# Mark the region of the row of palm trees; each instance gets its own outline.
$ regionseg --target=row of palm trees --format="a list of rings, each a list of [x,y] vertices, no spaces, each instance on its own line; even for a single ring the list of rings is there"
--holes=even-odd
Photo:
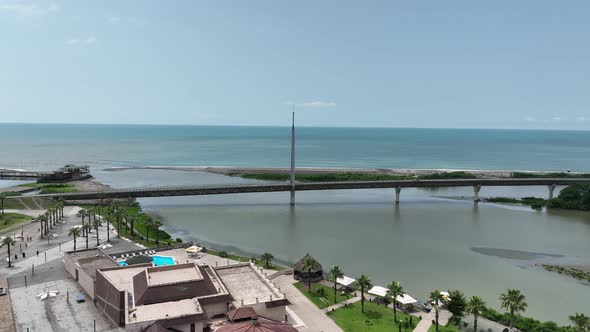
[[[525,311],[528,305],[525,297],[520,290],[514,289],[508,289],[507,292],[500,295],[500,300],[501,308],[505,309],[509,312],[510,318],[510,328],[512,328],[514,323],[514,318],[520,313]],[[478,319],[486,309],[486,303],[480,296],[473,296],[465,302],[464,312],[473,315],[474,320],[473,329],[477,332]],[[435,311],[435,330],[439,332],[439,310],[446,305],[448,299],[438,290],[430,292],[429,298]],[[590,317],[577,313],[568,317],[574,325],[575,332],[586,332],[590,330]],[[369,290],[373,285],[369,277],[362,274],[356,281],[356,287],[361,293],[361,312],[364,312],[365,292]],[[395,299],[399,296],[405,296],[404,290],[399,281],[393,281],[386,286],[387,290],[386,301],[390,298]],[[337,279],[345,277],[342,269],[338,266],[333,266],[329,272],[329,279],[333,282],[334,296],[334,303],[337,303]],[[393,306],[394,322],[397,322],[397,313],[395,301]],[[454,293],[460,293],[458,292],[451,292],[451,300]],[[308,286],[308,291],[310,290],[310,286]]]
[[[86,237],[86,249],[88,249],[88,235],[94,229],[96,232],[96,245],[98,246],[100,243],[98,228],[103,225],[103,217],[106,221],[106,236],[107,242],[110,241],[110,224],[116,225],[117,229],[117,237],[120,237],[123,232],[132,237],[136,236],[135,223],[139,220],[136,214],[129,213],[115,201],[109,201],[105,206],[96,205],[79,211],[76,216],[81,218],[82,224],[81,228],[76,226],[71,228],[68,235],[74,237],[74,251],[76,247],[77,238],[81,236]],[[155,231],[155,243],[159,246],[159,229],[162,225],[160,220],[144,214],[143,222],[145,226],[145,234],[146,242],[150,242],[150,231]],[[138,204],[134,203],[136,208],[140,211]]]

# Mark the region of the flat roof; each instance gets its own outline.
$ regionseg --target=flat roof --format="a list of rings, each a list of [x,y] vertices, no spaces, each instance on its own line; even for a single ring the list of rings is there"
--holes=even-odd
[[[145,321],[150,321],[175,318],[203,313],[202,307],[192,299],[184,299],[186,300],[172,301],[161,303],[137,306],[130,313],[128,318],[129,323],[133,323]]]
[[[263,276],[250,265],[239,264],[237,265],[220,267],[215,270],[233,297],[235,306],[240,308],[242,300],[244,304],[252,304],[258,302],[262,303],[283,298],[282,294],[275,290],[271,283],[264,279]]]
[[[203,277],[201,273],[195,265],[191,264],[190,266],[182,265],[176,265],[161,267],[147,268],[148,278],[148,286],[170,284],[182,282],[203,280]]]
[[[134,267],[136,266],[130,266],[126,267],[122,267],[110,270],[100,270],[105,276],[117,289],[122,290],[132,290],[133,282],[132,278],[139,273],[145,271],[146,267],[142,266]]]

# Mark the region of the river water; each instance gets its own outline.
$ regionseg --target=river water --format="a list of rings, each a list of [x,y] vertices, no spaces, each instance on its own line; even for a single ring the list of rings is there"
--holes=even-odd
[[[394,190],[349,190],[297,193],[297,206],[290,208],[287,193],[247,194],[201,197],[154,198],[140,200],[146,210],[159,213],[165,219],[165,228],[177,237],[252,255],[269,251],[282,262],[294,262],[308,252],[322,263],[325,269],[337,263],[351,278],[366,273],[375,284],[384,286],[393,280],[400,281],[408,293],[422,300],[433,289],[462,289],[468,296],[481,295],[492,307],[499,308],[498,295],[509,287],[521,289],[530,303],[526,315],[567,324],[567,315],[577,312],[589,313],[590,285],[538,268],[538,262],[590,264],[590,214],[570,211],[535,211],[525,207],[475,203],[463,198],[472,196],[471,188],[403,189],[399,206],[394,205]],[[111,166],[190,165],[289,166],[289,128],[157,126],[124,126],[0,124],[0,167],[40,170],[54,169],[68,163],[87,163],[98,180],[116,187],[172,184],[211,184],[253,181],[207,173],[134,169],[116,172],[104,171]],[[336,167],[442,168],[577,171],[590,172],[590,132],[494,130],[313,128],[299,128],[298,133],[297,166]],[[547,197],[546,187],[491,188],[483,187],[480,196]]]
[[[480,295],[493,307],[499,308],[498,295],[510,287],[520,289],[527,297],[529,305],[527,314],[541,319],[567,323],[567,315],[586,309],[590,286],[570,278],[542,270],[537,264],[544,262],[563,264],[590,264],[590,217],[588,213],[567,211],[535,211],[527,207],[479,203],[475,204],[469,199],[472,195],[471,188],[437,189],[404,189],[401,194],[401,204],[394,205],[394,190],[347,190],[297,193],[297,204],[293,209],[288,203],[288,193],[264,193],[212,196],[140,199],[145,210],[159,213],[165,219],[165,229],[176,237],[249,255],[258,255],[267,251],[283,262],[292,263],[309,252],[327,269],[332,265],[340,265],[347,275],[356,277],[362,273],[369,275],[374,284],[384,286],[393,280],[400,281],[408,293],[423,300],[433,289],[460,289],[468,295]],[[211,184],[253,181],[207,173],[158,170],[128,170],[119,172],[106,172],[101,175],[103,182],[118,186],[154,184]],[[482,197],[503,196],[519,197],[528,196],[546,197],[547,189],[543,187],[484,188],[480,192]]]

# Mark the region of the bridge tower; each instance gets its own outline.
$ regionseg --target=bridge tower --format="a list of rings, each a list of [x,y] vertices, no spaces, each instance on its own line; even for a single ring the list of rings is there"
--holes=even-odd
[[[400,200],[401,186],[397,186],[395,189],[395,203],[398,204],[399,204]]]
[[[294,115],[294,111],[292,112],[291,145],[291,157],[290,180],[291,188],[290,195],[290,205],[295,205],[295,138]],[[293,103],[293,107],[294,109],[294,105]]]

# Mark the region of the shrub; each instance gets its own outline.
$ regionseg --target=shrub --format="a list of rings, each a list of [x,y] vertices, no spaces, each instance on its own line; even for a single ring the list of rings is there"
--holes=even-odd
[[[178,243],[182,243],[182,239],[181,238],[177,238],[174,240]]]
[[[225,258],[229,257],[228,253],[225,251],[221,251],[220,253],[219,251],[219,256],[223,258]]]

